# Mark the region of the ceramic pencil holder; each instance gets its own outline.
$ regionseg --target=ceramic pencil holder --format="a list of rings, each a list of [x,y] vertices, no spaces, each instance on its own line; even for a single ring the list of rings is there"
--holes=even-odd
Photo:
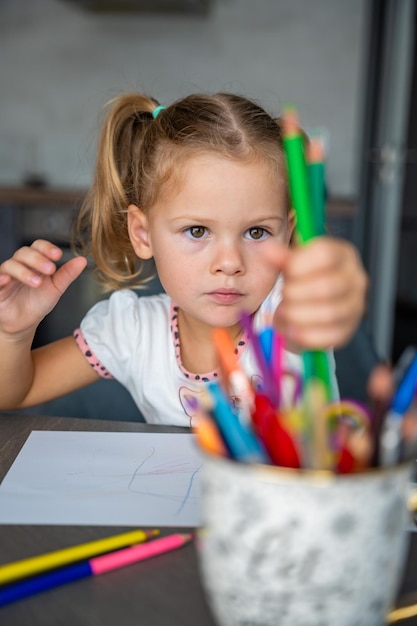
[[[413,519],[409,509],[411,464],[372,469],[360,473],[340,475],[324,471],[294,470],[271,466],[239,463],[229,459],[206,454],[202,477],[202,524],[197,543],[202,581],[215,619],[220,626],[361,626],[379,626],[396,620],[395,614],[391,613],[401,580],[408,547],[408,527]]]

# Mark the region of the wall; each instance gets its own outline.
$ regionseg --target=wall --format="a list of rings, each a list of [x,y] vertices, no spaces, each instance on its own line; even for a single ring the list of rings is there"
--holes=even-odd
[[[330,193],[340,196],[355,196],[357,189],[356,167],[362,75],[364,26],[367,0],[217,0],[209,17],[126,14],[92,14],[61,0],[3,0],[0,4],[1,105],[0,112],[0,185],[19,184],[27,177],[38,174],[53,186],[86,187],[90,182],[100,106],[120,90],[141,89],[167,103],[189,92],[225,90],[243,93],[260,101],[271,113],[278,114],[286,102],[295,102],[306,129],[324,128],[329,140],[328,182]]]

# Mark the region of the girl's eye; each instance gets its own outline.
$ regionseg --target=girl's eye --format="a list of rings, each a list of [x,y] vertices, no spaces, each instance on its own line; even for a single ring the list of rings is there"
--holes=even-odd
[[[207,234],[207,230],[205,227],[201,226],[193,226],[186,229],[185,232],[190,238],[199,239],[203,238],[208,235]]]
[[[267,237],[268,233],[264,228],[258,227],[254,227],[249,229],[246,233],[247,237],[251,239],[252,240],[261,240]]]

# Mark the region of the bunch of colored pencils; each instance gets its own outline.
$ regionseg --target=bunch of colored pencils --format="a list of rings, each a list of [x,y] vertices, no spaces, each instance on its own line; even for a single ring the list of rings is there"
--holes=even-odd
[[[307,380],[307,385],[297,373],[286,369],[284,362],[284,350],[283,339],[270,325],[257,333],[253,330],[251,317],[243,313],[242,323],[250,337],[249,349],[254,351],[263,379],[261,386],[254,386],[240,365],[236,353],[232,337],[227,328],[215,328],[212,335],[223,375],[221,380],[212,381],[207,384],[207,393],[200,404],[195,432],[200,445],[205,451],[248,463],[263,463],[292,468],[326,469],[342,473],[357,471],[369,465],[372,453],[372,446],[369,409],[354,400],[328,401],[320,380]],[[290,403],[283,391],[284,382],[287,378],[291,390]]]
[[[204,451],[246,463],[272,464],[283,467],[327,470],[342,474],[362,471],[369,467],[394,465],[415,458],[417,454],[417,406],[413,409],[416,393],[417,371],[417,351],[413,350],[413,356],[402,373],[392,397],[381,400],[371,396],[369,406],[353,399],[327,400],[320,380],[302,380],[297,373],[288,371],[283,364],[283,340],[276,331],[269,327],[256,334],[252,328],[249,349],[253,349],[268,375],[261,386],[254,386],[239,364],[232,337],[226,328],[213,329],[213,339],[223,375],[222,379],[208,383],[206,395],[198,406],[196,399],[190,399],[198,416],[198,422],[195,428],[197,440]],[[290,404],[283,396],[283,382],[287,376],[292,385]],[[250,316],[244,315],[241,322],[246,328],[251,322]],[[267,343],[264,337],[271,337]]]
[[[363,470],[371,465],[392,465],[415,454],[417,446],[417,420],[412,420],[414,427],[409,428],[408,444],[402,431],[403,417],[412,404],[417,381],[417,356],[412,362],[398,387],[391,404],[374,412],[356,400],[334,400],[327,352],[317,350],[302,352],[303,376],[286,369],[284,362],[284,339],[270,323],[256,334],[250,315],[242,314],[241,324],[248,337],[263,379],[262,386],[256,389],[238,363],[233,339],[226,328],[216,328],[212,334],[223,376],[222,381],[209,382],[207,398],[199,408],[199,423],[195,431],[202,448],[211,453],[228,456],[238,461],[250,463],[268,463],[284,467],[332,470],[340,474]],[[301,245],[324,233],[325,211],[324,152],[319,139],[315,138],[308,143],[300,129],[296,111],[288,108],[283,115],[283,140],[287,164],[291,201],[296,214],[296,231]],[[283,399],[284,380],[292,379],[293,398],[289,406]],[[229,398],[239,398],[239,406],[234,406]]]

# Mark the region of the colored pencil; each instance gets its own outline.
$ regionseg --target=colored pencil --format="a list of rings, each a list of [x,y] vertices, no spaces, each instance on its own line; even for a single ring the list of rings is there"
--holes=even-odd
[[[218,456],[229,456],[228,451],[225,444],[215,423],[212,418],[205,414],[203,412],[198,418],[198,424],[193,429],[200,447],[208,453]]]
[[[255,399],[255,409],[253,415],[253,419],[257,433],[264,445],[273,463],[283,467],[300,468],[300,456],[294,439],[282,423],[282,417],[279,412],[270,401],[266,395],[257,392]]]
[[[277,407],[280,400],[272,371],[268,364],[260,344],[259,338],[253,327],[251,315],[244,311],[241,314],[240,321],[242,326],[246,332],[250,342],[250,346],[253,352],[263,380],[264,392]]]
[[[273,338],[272,357],[272,371],[274,379],[276,385],[277,393],[279,401],[277,406],[280,407],[282,402],[282,396],[284,377],[284,370],[285,366],[284,361],[284,339],[282,334],[276,331]]]
[[[313,378],[307,384],[304,390],[304,410],[310,424],[311,448],[311,458],[310,460],[312,469],[332,469],[332,459],[329,453],[327,420],[324,418],[323,409],[326,402],[326,391],[324,385],[320,380]]]
[[[325,188],[324,157],[324,148],[320,137],[315,136],[310,138],[306,148],[306,153],[308,176],[311,195],[311,201],[313,213],[314,226],[315,236],[322,236],[325,232],[325,197],[326,193]]]
[[[0,589],[0,606],[4,605],[82,578],[100,575],[108,572],[173,550],[181,547],[192,539],[192,534],[174,534],[140,545],[136,545],[85,561],[17,582]]]
[[[320,236],[325,234],[325,184],[324,161],[324,149],[322,141],[319,136],[314,136],[307,142],[306,151],[307,169],[311,198],[311,204],[314,226],[314,232],[315,236]],[[331,400],[331,394],[330,373],[328,365],[328,359],[326,353],[319,351],[310,351],[304,355],[304,365],[306,368],[308,360],[313,364],[316,376],[324,382],[327,400]]]
[[[60,567],[98,555],[138,543],[144,542],[158,534],[158,530],[145,531],[141,530],[136,530],[109,537],[43,554],[0,566],[0,586],[30,576],[55,568]]]
[[[389,410],[391,401],[394,393],[394,376],[389,366],[384,363],[379,363],[372,369],[367,382],[367,394],[369,398],[371,411],[371,434],[373,442],[373,455],[371,461],[371,466],[375,467],[379,466],[380,456],[380,440],[383,422]]]
[[[300,131],[297,113],[293,108],[288,108],[284,111],[283,120],[283,144],[287,162],[288,170],[290,194],[292,200],[293,208],[296,213],[296,227],[299,237],[303,243],[308,241],[316,236],[315,225],[313,213],[307,169],[305,158],[305,141],[303,136]]]
[[[286,157],[291,201],[296,214],[296,229],[301,242],[306,243],[319,234],[316,228],[321,216],[315,217],[315,212],[324,212],[324,194],[320,203],[320,198],[313,204],[311,197],[311,190],[305,155],[305,140],[301,132],[296,111],[292,108],[288,108],[284,111],[283,120],[283,144]],[[330,380],[330,371],[327,354],[321,350],[304,351],[303,358],[306,384],[314,378],[323,382],[326,400],[331,400],[333,395]],[[315,178],[318,187],[324,187],[324,182]]]
[[[236,413],[233,409],[223,389],[217,381],[210,381],[207,386],[213,405],[211,411],[222,438],[232,458],[244,462],[267,463],[269,459],[260,442],[250,426],[240,421]]]
[[[330,371],[327,354],[321,350],[305,350],[302,354],[304,373],[304,377],[306,385],[310,381],[315,379],[323,382],[326,400],[328,401],[332,399],[331,383],[330,378]]]
[[[395,392],[389,411],[384,420],[382,426],[380,442],[380,465],[392,465],[400,461],[402,438],[402,425],[405,413],[408,411],[411,405],[416,391],[417,375],[417,355],[416,355],[403,376]]]
[[[212,334],[212,338],[221,367],[226,379],[225,382],[230,395],[236,395],[241,398],[242,404],[240,414],[243,413],[243,416],[247,423],[250,423],[250,417],[254,402],[254,391],[246,374],[241,367],[237,357],[235,345],[229,329],[222,327],[213,328]]]

